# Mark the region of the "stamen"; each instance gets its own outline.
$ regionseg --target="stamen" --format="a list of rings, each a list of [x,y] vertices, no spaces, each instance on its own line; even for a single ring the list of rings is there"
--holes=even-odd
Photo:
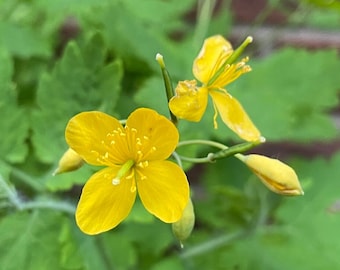
[[[142,146],[142,143],[140,138],[136,138],[136,144],[140,146]]]
[[[128,179],[132,179],[134,176],[134,170],[131,170],[131,173],[127,176],[124,178]]]
[[[140,162],[136,165],[141,168],[145,168],[149,165],[148,162],[149,161],[144,161]]]
[[[138,178],[136,179],[141,180],[146,180],[147,178],[140,170],[136,170],[137,175],[138,173]]]
[[[132,193],[136,191],[136,186],[134,182],[133,183],[130,189],[130,190]]]

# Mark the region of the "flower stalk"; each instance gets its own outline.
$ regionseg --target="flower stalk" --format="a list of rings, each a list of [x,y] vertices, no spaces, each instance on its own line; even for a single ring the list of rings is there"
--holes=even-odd
[[[161,54],[157,53],[156,57],[156,61],[159,63],[161,70],[165,88],[167,99],[168,103],[171,99],[175,94],[169,72],[168,71],[166,68],[163,56]],[[170,109],[169,108],[170,117],[172,122],[173,122],[176,126],[178,121],[176,116],[172,113]]]

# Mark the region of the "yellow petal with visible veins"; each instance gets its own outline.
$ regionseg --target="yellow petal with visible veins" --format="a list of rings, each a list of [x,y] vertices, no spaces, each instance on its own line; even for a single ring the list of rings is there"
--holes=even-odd
[[[136,174],[138,192],[141,200],[145,208],[151,213],[164,222],[168,223],[172,223],[177,221],[181,218],[183,211],[187,204],[189,199],[189,185],[185,174],[181,168],[175,163],[168,161],[154,161],[149,163],[149,165],[141,171],[139,178]]]
[[[134,203],[136,196],[136,191],[134,182],[134,179],[121,178],[119,183],[113,184],[112,181],[116,176],[120,168],[119,166],[104,168],[90,177],[84,187],[76,211],[76,222],[80,229],[85,233],[91,235],[98,234],[109,230],[115,227],[123,220],[127,217]]]
[[[177,129],[173,123],[170,120],[153,110],[145,108],[139,108],[130,114],[129,118],[127,120],[126,125],[127,137],[131,151],[135,155],[134,157],[135,161],[146,160],[150,161],[155,160],[162,160],[168,158],[176,148],[179,138],[179,134]],[[138,157],[139,153],[143,154],[143,157]]]
[[[230,56],[233,52],[232,46],[223,36],[219,35],[215,35],[206,39],[205,40],[201,49],[193,64],[193,74],[198,80],[204,84],[207,84],[209,81],[223,64]]]
[[[213,100],[214,104],[218,111],[221,117],[223,122],[241,138],[247,141],[258,141],[262,138],[260,133],[247,114],[240,103],[228,93],[217,90],[210,90],[209,93]]]
[[[66,140],[69,146],[75,151],[88,163],[94,165],[102,165],[111,166],[111,164],[123,164],[129,157],[129,150],[126,143],[126,137],[119,135],[124,133],[124,129],[118,120],[107,114],[97,111],[93,111],[89,112],[82,112],[70,119],[67,125],[65,133]]]

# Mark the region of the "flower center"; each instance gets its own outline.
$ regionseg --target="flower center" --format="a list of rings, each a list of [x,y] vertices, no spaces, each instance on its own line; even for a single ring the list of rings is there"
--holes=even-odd
[[[134,166],[135,162],[133,160],[129,160],[123,164],[117,174],[115,178],[112,179],[112,183],[113,185],[117,185],[120,184],[121,179],[126,176],[131,178],[130,175],[126,175],[130,173],[130,169]]]
[[[145,135],[140,137],[137,135],[138,133],[137,129],[133,128],[131,128],[126,125],[125,128],[127,130],[127,134],[129,134],[128,139],[128,143],[130,147],[130,151],[134,154],[134,159],[136,164],[137,164],[142,161],[147,159],[150,154],[157,150],[155,146],[151,146],[151,141],[149,137]]]

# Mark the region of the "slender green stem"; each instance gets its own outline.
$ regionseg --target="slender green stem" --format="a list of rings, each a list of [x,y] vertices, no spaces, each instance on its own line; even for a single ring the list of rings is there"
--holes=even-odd
[[[177,146],[178,147],[184,146],[187,145],[198,144],[207,145],[221,149],[228,149],[229,147],[221,143],[213,141],[207,140],[203,140],[195,139],[197,140],[192,140],[180,141]]]
[[[43,201],[34,201],[22,203],[20,211],[21,210],[40,209],[52,209],[58,211],[67,213],[73,215],[75,212],[75,206],[72,204],[66,202],[53,200],[45,200]]]
[[[201,255],[211,251],[219,247],[231,244],[232,243],[248,234],[248,230],[241,230],[234,233],[226,234],[226,235],[215,238],[191,248],[186,249],[185,251],[180,254],[180,257],[184,259],[193,257]]]
[[[4,162],[1,162],[1,166],[2,166],[9,169],[8,170],[12,173],[12,175],[22,182],[30,187],[35,191],[39,193],[44,191],[44,186],[40,183],[34,179],[29,175],[22,171]]]
[[[9,186],[9,185],[0,175],[0,190],[4,192],[3,197],[7,199],[10,203],[10,205],[14,205],[15,208],[20,209],[22,204],[15,189]]]
[[[176,161],[178,165],[182,168],[183,168],[182,160],[180,156],[177,154],[179,153],[173,152],[172,155]]]
[[[21,200],[16,191],[14,187],[11,187],[0,175],[0,189],[4,192],[3,197],[7,199],[9,203],[7,204],[8,208],[9,206],[13,206],[18,210],[22,211],[23,210],[36,209],[40,208],[51,209],[72,214],[74,214],[75,210],[75,206],[69,203],[62,201],[52,200],[50,199],[46,200],[26,201]]]
[[[208,157],[197,158],[193,158],[187,157],[180,155],[178,155],[181,160],[184,161],[190,162],[193,163],[210,163],[215,161],[215,159],[213,159],[212,160],[211,155],[213,155],[213,153],[210,153],[206,156]]]
[[[201,44],[209,28],[210,23],[213,12],[213,10],[216,4],[216,0],[199,0],[197,3],[197,17],[194,32],[193,38],[195,47],[197,46],[195,45]]]
[[[238,155],[238,154],[249,150],[260,143],[262,143],[259,141],[257,142],[247,142],[229,147],[228,149],[224,149],[216,153],[213,154],[215,155],[211,158],[217,159],[227,157],[233,155]]]
[[[215,160],[227,157],[234,155],[234,156],[239,157],[241,153],[246,151],[263,142],[264,141],[251,142],[247,142],[236,145],[229,147],[223,144],[217,142],[206,140],[190,140],[186,141],[183,141],[178,143],[177,147],[185,146],[186,145],[199,144],[208,145],[222,150],[219,151],[214,153],[210,153],[205,157],[197,158],[193,158],[180,155],[177,156],[183,161],[185,161],[195,163],[210,163],[215,161]]]
[[[169,72],[167,70],[164,61],[163,57],[161,54],[157,54],[156,57],[156,59],[160,66],[162,73],[164,83],[167,99],[168,103],[170,100],[175,94]],[[171,116],[171,120],[176,126],[178,121],[176,116],[172,113],[170,109],[169,108],[170,118]]]

